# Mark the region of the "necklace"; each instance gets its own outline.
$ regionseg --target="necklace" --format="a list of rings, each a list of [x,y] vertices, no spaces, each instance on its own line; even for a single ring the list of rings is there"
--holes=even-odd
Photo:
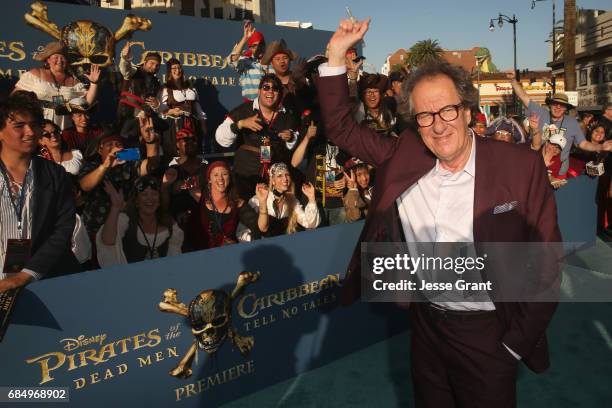
[[[49,68],[50,75],[52,76],[54,84],[58,91],[58,94],[62,86],[65,86],[66,77],[64,75],[64,78],[61,83],[61,85],[57,78],[51,69]]]
[[[159,256],[158,251],[157,253],[156,243],[158,235],[158,224],[156,221],[155,226],[155,233],[153,241],[153,244],[151,245],[143,228],[140,223],[141,222],[137,222],[137,225],[143,235],[144,238],[146,243],[147,249],[147,254],[145,255],[145,259],[151,259],[158,258]]]

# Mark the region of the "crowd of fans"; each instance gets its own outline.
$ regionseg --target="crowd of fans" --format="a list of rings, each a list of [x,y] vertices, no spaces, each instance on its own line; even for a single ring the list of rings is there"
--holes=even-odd
[[[50,43],[35,59],[45,64],[21,75],[10,98],[37,99],[45,119],[40,125],[36,155],[61,165],[70,176],[78,214],[71,247],[83,269],[116,265],[253,240],[364,219],[372,196],[376,169],[338,148],[326,138],[319,114],[315,86],[318,65],[326,61],[322,54],[303,61],[282,39],[266,45],[263,35],[247,22],[242,37],[228,56],[238,74],[244,102],[230,111],[218,129],[208,129],[206,111],[193,84],[186,80],[180,62],[173,58],[165,62],[167,80],[162,84],[157,75],[164,60],[155,52],[144,54],[141,65],[133,65],[129,41],[120,52],[119,70],[123,78],[115,123],[96,127],[91,122],[91,114],[97,107],[97,89],[104,76],[96,65],[92,65],[83,82],[71,73],[66,54],[60,43]],[[585,114],[579,122],[566,111],[573,108],[563,93],[551,96],[548,109],[534,104],[510,74],[515,90],[527,109],[527,118],[510,117],[488,118],[474,107],[472,130],[477,137],[487,137],[540,151],[552,184],[557,189],[570,177],[585,173],[600,176],[600,226],[603,230],[611,199],[610,168],[612,105],[608,105],[600,118]],[[353,102],[352,114],[357,122],[391,138],[398,138],[415,120],[403,114],[402,84],[409,72],[392,72],[389,77],[361,71],[362,60],[353,48],[346,54],[347,80]],[[203,158],[204,146],[213,143],[234,151],[233,161],[208,161]],[[438,115],[452,114],[452,106]],[[601,162],[604,170],[596,172]]]

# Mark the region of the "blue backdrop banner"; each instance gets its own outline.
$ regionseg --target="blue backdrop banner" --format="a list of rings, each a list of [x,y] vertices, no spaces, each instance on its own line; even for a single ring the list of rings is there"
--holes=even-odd
[[[363,223],[355,223],[244,244],[236,245],[37,282],[22,292],[0,349],[0,386],[69,387],[70,401],[77,406],[197,406],[214,406],[249,394],[383,340],[407,328],[406,311],[390,312],[389,306],[360,303],[347,307],[339,306],[341,281]],[[199,347],[191,363],[192,375],[186,378],[170,376],[197,340],[209,350],[220,344],[216,353],[209,353]],[[232,300],[231,295],[241,271],[259,271],[260,277]],[[190,302],[208,289],[217,290],[200,298],[213,297],[214,305],[195,302],[190,309]],[[244,355],[239,350],[252,340],[252,349]],[[190,311],[190,318],[181,315],[182,302]],[[169,288],[175,289],[176,299],[172,298]]]
[[[114,33],[121,27],[124,19],[130,13],[150,20],[152,24],[150,31],[135,31],[130,40],[143,43],[134,47],[134,61],[138,62],[144,50],[161,52],[163,62],[175,56],[182,64],[186,75],[195,83],[203,109],[208,114],[208,128],[214,130],[228,111],[242,103],[241,91],[237,73],[228,63],[227,58],[234,45],[243,35],[243,22],[196,17],[172,15],[136,10],[129,11],[41,2],[48,7],[48,21],[61,29],[75,20],[91,20],[104,26]],[[24,14],[32,12],[32,0],[11,0],[11,7],[4,7],[0,16],[0,22],[3,34],[0,39],[0,94],[6,94],[12,89],[20,74],[42,64],[32,59],[33,54],[55,38],[41,30],[26,24]],[[263,33],[267,42],[284,39],[289,47],[303,58],[324,53],[326,45],[332,33],[327,31],[297,29],[270,25],[256,24],[256,29]],[[100,91],[102,109],[98,109],[98,119],[109,122],[113,122],[119,83],[112,84],[107,80]],[[115,49],[115,63],[118,64],[119,53],[126,39],[117,42]],[[162,66],[158,77],[163,78],[165,74],[165,65]]]

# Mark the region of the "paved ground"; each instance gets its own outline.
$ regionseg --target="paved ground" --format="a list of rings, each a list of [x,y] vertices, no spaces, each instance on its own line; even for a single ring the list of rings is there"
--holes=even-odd
[[[551,370],[537,376],[521,365],[518,383],[519,407],[612,407],[612,303],[561,303],[548,332],[551,355]],[[329,364],[226,405],[227,408],[248,407],[408,407],[413,406],[408,349],[410,333],[406,332]],[[584,249],[566,258],[565,262],[573,268],[582,268],[587,272],[596,271],[612,277],[612,248],[609,243],[598,239],[594,246]]]

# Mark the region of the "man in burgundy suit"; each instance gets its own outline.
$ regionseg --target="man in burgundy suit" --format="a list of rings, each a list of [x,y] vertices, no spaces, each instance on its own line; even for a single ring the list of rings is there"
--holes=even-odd
[[[362,40],[369,26],[369,21],[343,20],[328,46],[329,61],[319,68],[320,77],[317,83],[323,121],[328,137],[342,149],[376,167],[377,173],[374,195],[361,237],[360,242],[561,242],[554,197],[542,159],[529,149],[476,137],[468,127],[471,119],[470,109],[476,98],[474,87],[465,71],[446,63],[436,62],[420,67],[403,87],[409,97],[408,109],[418,128],[418,136],[406,129],[399,138],[386,138],[365,127],[359,127],[352,118],[344,59],[347,49]],[[410,304],[412,328],[411,355],[415,398],[418,407],[511,407],[516,405],[516,376],[519,359],[535,372],[545,371],[549,364],[545,332],[556,307],[556,302],[500,302],[489,292],[484,302],[423,302]],[[359,298],[361,282],[360,249],[358,245],[345,280],[344,302],[351,302]],[[555,286],[558,276],[543,276]]]

